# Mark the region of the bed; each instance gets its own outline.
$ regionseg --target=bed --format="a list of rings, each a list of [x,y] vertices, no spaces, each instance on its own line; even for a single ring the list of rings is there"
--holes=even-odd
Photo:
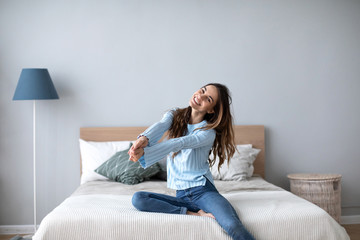
[[[33,239],[55,240],[66,239],[170,239],[231,239],[214,220],[210,218],[194,216],[157,213],[149,213],[137,211],[131,204],[131,197],[134,192],[142,190],[174,195],[175,191],[167,188],[165,181],[153,179],[134,185],[129,185],[104,179],[84,182],[66,199],[43,219]],[[252,176],[242,181],[231,181],[215,180],[216,187],[233,205],[243,223],[256,239],[272,239],[276,240],[287,239],[332,240],[350,239],[345,230],[329,215],[325,211],[313,204],[264,180],[265,176],[265,145],[264,126],[258,125],[243,125],[234,127],[236,144],[250,144],[254,147],[261,150],[253,163],[254,170]],[[143,131],[146,127],[103,127],[99,128],[80,128],[80,138],[85,141],[97,142],[126,141],[134,140],[138,134]],[[86,171],[81,160],[81,175]]]

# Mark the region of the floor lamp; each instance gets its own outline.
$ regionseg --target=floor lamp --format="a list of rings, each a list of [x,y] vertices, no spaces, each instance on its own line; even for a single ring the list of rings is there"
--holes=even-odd
[[[13,100],[33,100],[33,179],[34,201],[34,234],[37,229],[36,214],[36,130],[35,132],[36,126],[35,121],[36,111],[35,113],[36,100],[59,99],[58,95],[52,81],[47,69],[35,68],[27,68],[22,70],[16,89],[14,95]]]

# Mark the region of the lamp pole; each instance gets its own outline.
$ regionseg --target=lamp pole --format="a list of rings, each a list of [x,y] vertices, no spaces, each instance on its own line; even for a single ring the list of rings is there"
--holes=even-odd
[[[34,190],[33,194],[34,200],[33,199],[34,211],[34,234],[35,234],[37,229],[36,214],[37,214],[36,207],[36,100],[33,100],[33,192]]]

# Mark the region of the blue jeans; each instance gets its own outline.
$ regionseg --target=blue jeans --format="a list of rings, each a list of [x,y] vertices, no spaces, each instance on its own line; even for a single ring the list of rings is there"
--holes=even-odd
[[[200,186],[182,190],[176,190],[176,197],[155,193],[139,191],[134,194],[132,199],[132,203],[136,209],[141,211],[180,214],[186,214],[187,211],[198,212],[200,209],[206,212],[213,214],[219,224],[233,239],[250,240],[255,239],[245,228],[241,222],[235,210],[229,202],[229,201],[222,196],[211,182],[207,180],[205,186]]]

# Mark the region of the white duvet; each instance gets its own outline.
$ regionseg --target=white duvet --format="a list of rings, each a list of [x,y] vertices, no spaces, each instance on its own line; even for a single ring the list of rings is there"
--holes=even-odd
[[[174,240],[179,239],[230,239],[214,219],[209,218],[184,215],[139,212],[131,204],[132,192],[143,189],[172,194],[174,193],[166,189],[164,182],[145,182],[131,188],[127,185],[104,181],[80,186],[76,192],[57,207],[44,218],[33,239],[55,240],[66,239],[150,239],[169,239]],[[273,185],[259,178],[255,178],[250,181],[241,183],[237,182],[216,182],[216,186],[233,205],[246,228],[259,240],[273,239],[279,240],[284,239],[333,240],[350,239],[344,229],[329,215],[325,211],[313,204]]]

